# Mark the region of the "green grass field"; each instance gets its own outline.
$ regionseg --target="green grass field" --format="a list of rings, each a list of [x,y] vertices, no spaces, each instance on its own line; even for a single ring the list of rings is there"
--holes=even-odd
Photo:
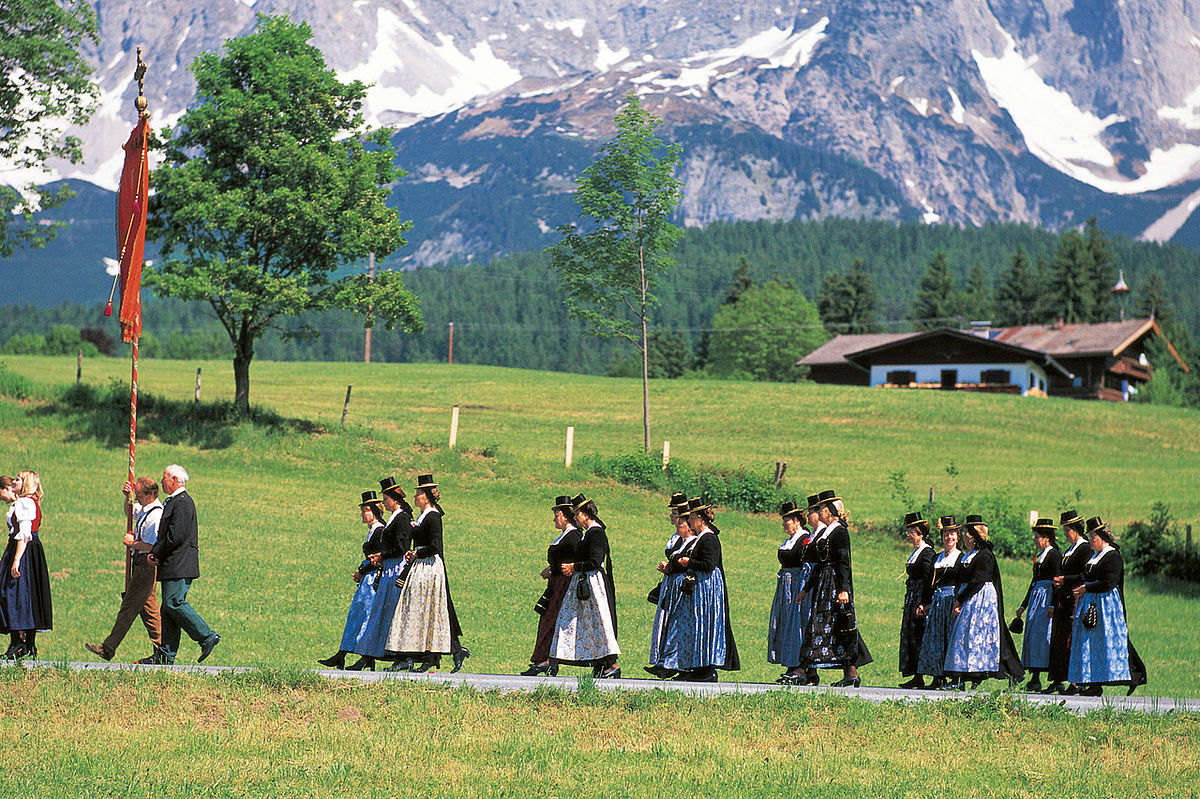
[[[269,667],[257,676],[225,678],[0,669],[0,739],[7,750],[0,795],[113,796],[508,795],[513,796],[779,794],[911,796],[1190,796],[1200,775],[1200,727],[1194,714],[1161,718],[1029,709],[1005,696],[928,707],[875,706],[843,697],[788,695],[694,699],[675,693],[567,696],[554,691],[508,696],[407,685],[355,686],[324,682],[303,671],[337,647],[364,531],[356,516],[358,494],[389,473],[409,485],[417,472],[433,471],[443,487],[448,570],[475,672],[516,673],[528,662],[553,495],[581,491],[597,498],[613,543],[624,672],[641,674],[653,608],[644,601],[666,536],[665,499],[562,466],[565,428],[576,426],[576,455],[630,453],[640,443],[640,385],[632,381],[467,366],[259,363],[253,367],[254,404],[320,425],[228,426],[194,419],[173,425],[150,413],[142,418],[138,472],[158,476],[171,461],[188,467],[201,521],[201,572],[190,599],[224,639],[211,663]],[[1046,516],[1078,492],[1079,511],[1127,522],[1163,499],[1186,521],[1200,514],[1197,415],[1161,408],[1005,397],[725,382],[661,382],[652,387],[654,441],[671,440],[673,454],[697,462],[769,470],[778,457],[789,461],[788,484],[798,497],[827,486],[840,490],[857,522],[882,522],[901,513],[889,496],[887,472],[905,469],[913,486],[953,490],[945,465],[957,464],[957,494],[968,496],[1009,480],[1017,497]],[[127,421],[100,408],[70,408],[41,399],[0,398],[0,472],[36,467],[47,489],[43,538],[53,574],[55,629],[38,640],[43,659],[90,660],[82,645],[107,634],[122,585],[120,487],[126,472]],[[1147,695],[1200,697],[1200,601],[1195,590],[1131,579],[1127,590],[1131,632],[1151,672]],[[772,681],[779,670],[765,663],[765,626],[774,587],[779,524],[772,515],[719,514],[731,593],[731,612],[747,681]],[[896,536],[860,533],[853,542],[860,626],[876,660],[861,671],[867,685],[894,685],[905,550]],[[165,399],[191,399],[197,364],[148,360],[141,370],[141,389]],[[8,370],[48,385],[74,381],[74,359],[4,357]],[[233,381],[228,363],[203,363],[204,399],[229,399]],[[84,382],[99,388],[126,377],[127,363],[98,359],[84,365]],[[1026,563],[1004,562],[1007,592],[1020,595],[1028,579]],[[129,662],[150,650],[136,623],[117,658]],[[462,405],[458,448],[447,449],[450,407]],[[354,386],[347,428],[338,426],[347,383]],[[199,650],[185,642],[179,661],[192,662]]]

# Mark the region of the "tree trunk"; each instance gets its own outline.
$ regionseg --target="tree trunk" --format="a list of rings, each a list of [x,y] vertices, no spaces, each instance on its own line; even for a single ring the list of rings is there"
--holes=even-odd
[[[248,416],[250,412],[249,396],[250,386],[250,364],[254,355],[254,337],[248,325],[243,321],[238,339],[235,345],[234,370],[235,380],[235,411],[242,416]]]
[[[641,277],[640,306],[641,336],[643,392],[643,416],[644,438],[644,453],[650,453],[650,446],[649,406],[648,399],[648,341],[646,317],[646,297],[647,291],[644,260],[644,255],[640,260]]]

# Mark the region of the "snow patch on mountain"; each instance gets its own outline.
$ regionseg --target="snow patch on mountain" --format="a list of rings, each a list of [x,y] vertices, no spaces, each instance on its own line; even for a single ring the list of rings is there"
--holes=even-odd
[[[584,30],[587,24],[587,20],[578,18],[558,20],[547,20],[543,22],[544,29],[557,31],[568,30],[577,38],[582,38]]]
[[[1011,117],[1032,153],[1051,167],[1084,183],[1111,194],[1132,194],[1161,189],[1188,177],[1200,163],[1200,145],[1178,144],[1166,150],[1153,149],[1150,159],[1141,165],[1141,175],[1132,181],[1098,175],[1096,168],[1110,174],[1117,161],[1100,138],[1110,126],[1127,120],[1123,115],[1110,114],[1103,118],[1077,107],[1070,95],[1047,84],[1034,68],[1039,56],[1024,57],[1016,50],[1015,41],[1006,31],[1000,30],[1008,42],[1004,52],[994,58],[973,49],[972,54],[989,94]]]
[[[1189,130],[1200,130],[1200,87],[1199,87],[1186,97],[1182,106],[1176,107],[1164,107],[1157,110],[1160,118],[1174,120]]]

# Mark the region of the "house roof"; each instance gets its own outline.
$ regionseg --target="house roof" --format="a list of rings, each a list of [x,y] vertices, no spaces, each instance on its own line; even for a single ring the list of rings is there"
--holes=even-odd
[[[1074,375],[1061,365],[1048,353],[989,337],[950,328],[940,328],[907,335],[900,339],[879,344],[875,346],[848,353],[844,356],[846,360],[867,365],[873,358],[894,348],[939,338],[957,339],[995,351],[1002,357],[1014,357],[1023,361],[1028,360],[1053,368],[1069,379]]]
[[[994,339],[1045,352],[1057,357],[1106,356],[1116,357],[1152,331],[1163,338],[1171,354],[1185,371],[1190,371],[1175,349],[1165,337],[1153,317],[1116,322],[1056,325],[1032,325],[997,329]]]
[[[845,334],[836,336],[800,360],[796,365],[811,366],[848,366],[862,368],[847,360],[845,356],[867,349],[908,338],[914,334],[910,333],[885,333],[883,334]]]

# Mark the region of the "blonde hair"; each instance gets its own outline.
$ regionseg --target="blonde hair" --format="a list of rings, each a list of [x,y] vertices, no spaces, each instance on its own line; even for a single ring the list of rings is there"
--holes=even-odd
[[[41,485],[39,476],[37,472],[32,470],[21,470],[18,475],[22,481],[21,497],[33,497],[38,503],[42,502],[44,495]]]

